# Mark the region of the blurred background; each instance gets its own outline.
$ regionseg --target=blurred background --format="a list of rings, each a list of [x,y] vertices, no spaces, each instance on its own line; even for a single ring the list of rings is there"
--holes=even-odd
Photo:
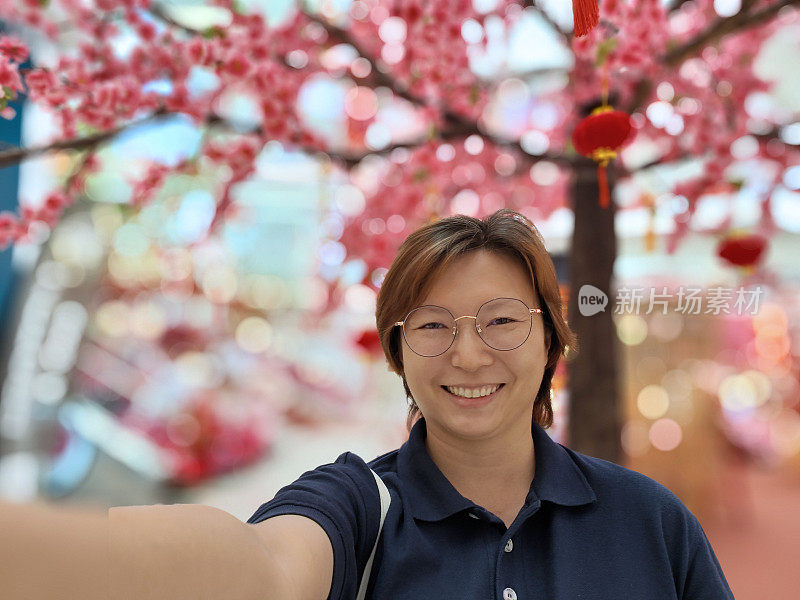
[[[358,0],[117,1],[0,2],[0,9],[0,285],[0,498],[111,506],[163,503],[201,503],[224,509],[242,520],[300,474],[351,450],[367,461],[402,444],[407,436],[403,383],[387,368],[374,327],[375,295],[401,241],[421,224],[454,213],[484,217],[505,205],[520,211],[536,223],[556,266],[570,323],[579,335],[580,352],[560,367],[554,382],[554,440],[639,471],[669,486],[700,519],[738,600],[791,598],[800,527],[800,24],[797,0],[602,0],[598,27],[574,38],[572,4],[564,0],[442,2]]]

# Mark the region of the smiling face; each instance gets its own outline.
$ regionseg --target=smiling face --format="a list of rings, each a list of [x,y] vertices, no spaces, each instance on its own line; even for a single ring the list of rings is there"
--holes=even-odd
[[[488,439],[496,436],[517,435],[530,435],[533,404],[540,386],[547,359],[549,340],[545,333],[541,314],[533,314],[531,333],[522,345],[511,351],[497,351],[486,345],[476,332],[473,319],[459,319],[456,339],[447,351],[435,357],[423,357],[414,353],[403,339],[402,354],[406,380],[416,402],[425,418],[427,429],[451,438],[468,439]],[[513,259],[498,253],[480,250],[458,257],[439,275],[420,305],[437,305],[447,308],[454,316],[475,315],[481,305],[495,298],[515,298],[521,300],[530,308],[539,308],[540,304],[525,268]],[[462,398],[447,391],[441,386],[489,387],[503,383],[499,390],[485,398]]]

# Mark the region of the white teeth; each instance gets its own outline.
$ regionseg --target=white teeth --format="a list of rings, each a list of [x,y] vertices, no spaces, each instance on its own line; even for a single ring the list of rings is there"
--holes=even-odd
[[[496,385],[492,386],[485,386],[481,388],[469,388],[451,387],[445,386],[449,392],[455,395],[468,398],[473,398],[486,396],[491,394],[498,390],[501,385]]]

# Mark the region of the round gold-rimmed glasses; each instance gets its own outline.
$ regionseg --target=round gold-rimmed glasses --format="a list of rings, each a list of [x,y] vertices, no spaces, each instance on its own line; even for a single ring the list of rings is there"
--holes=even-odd
[[[466,315],[455,318],[449,310],[443,307],[434,305],[424,305],[411,310],[402,321],[398,321],[393,325],[402,327],[404,339],[411,350],[420,356],[431,357],[440,355],[447,351],[453,343],[458,333],[458,320],[465,318],[474,318],[476,331],[481,339],[493,350],[508,351],[518,348],[527,340],[532,329],[532,315],[544,313],[541,308],[529,308],[523,301],[513,298],[496,298],[486,302],[480,306],[475,316]]]

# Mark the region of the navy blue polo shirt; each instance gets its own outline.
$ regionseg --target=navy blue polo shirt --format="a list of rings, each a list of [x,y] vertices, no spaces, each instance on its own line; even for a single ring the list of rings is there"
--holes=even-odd
[[[414,424],[406,444],[367,463],[352,452],[344,453],[333,463],[318,467],[282,489],[247,521],[252,524],[283,513],[305,515],[320,524],[331,540],[335,562],[329,600],[353,600],[376,538],[380,515],[379,495],[370,467],[381,476],[391,493],[391,504],[376,552],[367,597],[384,600],[706,600],[734,598],[712,548],[697,519],[670,490],[650,478],[610,462],[577,453],[553,441],[543,429],[534,423],[535,476],[523,507],[509,528],[496,516],[460,494],[436,466],[425,448],[426,427],[424,418]]]

